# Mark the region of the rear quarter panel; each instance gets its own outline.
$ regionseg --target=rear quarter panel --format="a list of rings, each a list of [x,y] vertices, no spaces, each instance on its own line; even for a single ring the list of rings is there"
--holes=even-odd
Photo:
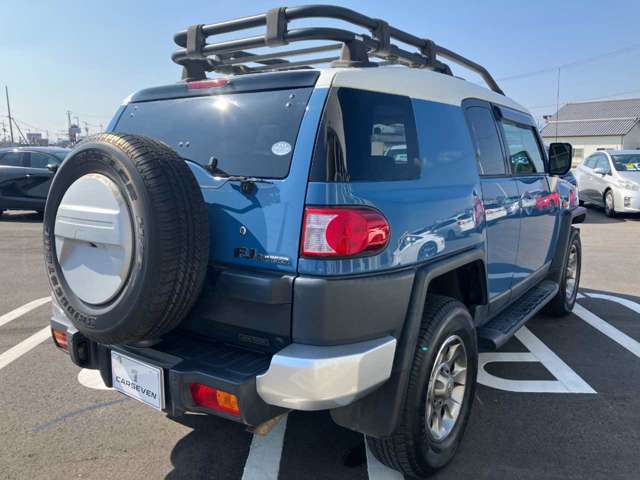
[[[391,237],[388,247],[380,254],[352,259],[320,260],[301,258],[298,267],[299,273],[315,275],[337,275],[360,274],[400,268],[422,263],[472,247],[484,245],[483,220],[478,220],[474,210],[480,198],[479,180],[474,151],[462,109],[458,106],[416,99],[412,101],[415,116],[422,169],[420,179],[407,181],[331,183],[310,181],[306,199],[307,205],[364,205],[376,208],[384,214],[391,226]]]

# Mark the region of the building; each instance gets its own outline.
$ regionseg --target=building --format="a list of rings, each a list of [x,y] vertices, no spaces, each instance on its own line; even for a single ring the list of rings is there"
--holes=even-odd
[[[640,99],[627,99],[624,100],[598,101],[566,104],[554,115],[549,118],[541,133],[545,143],[557,142],[564,142],[571,143],[574,148],[574,165],[578,163],[597,150],[610,149],[640,149]]]

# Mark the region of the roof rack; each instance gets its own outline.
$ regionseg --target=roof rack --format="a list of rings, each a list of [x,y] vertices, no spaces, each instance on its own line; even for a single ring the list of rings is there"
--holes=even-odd
[[[438,57],[448,60],[475,72],[481,76],[492,91],[504,94],[489,72],[482,66],[427,39],[423,39],[389,25],[386,21],[369,17],[347,8],[325,5],[311,5],[307,6],[274,8],[263,14],[208,25],[198,24],[176,34],[173,41],[181,48],[172,55],[172,60],[183,66],[183,80],[203,80],[208,72],[217,72],[227,74],[237,74],[306,68],[312,65],[333,62],[333,66],[350,66],[365,67],[392,64],[399,64],[414,68],[426,68],[449,75],[453,74],[449,66],[440,61]],[[289,21],[311,18],[326,18],[343,21],[368,30],[370,35],[339,28],[313,27],[289,29]],[[265,26],[265,34],[207,44],[207,38],[215,36]],[[247,50],[269,47],[279,47],[301,41],[329,41],[333,43],[270,53],[253,53]],[[289,62],[288,57],[317,54],[339,50],[341,54]],[[393,40],[418,49],[413,51],[398,47]],[[371,62],[369,57],[374,57],[382,61]]]

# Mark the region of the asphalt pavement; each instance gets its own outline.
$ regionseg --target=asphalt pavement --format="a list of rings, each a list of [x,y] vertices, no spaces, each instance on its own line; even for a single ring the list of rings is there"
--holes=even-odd
[[[266,437],[254,436],[238,424],[208,416],[190,415],[176,421],[104,387],[95,373],[75,367],[48,339],[49,303],[41,249],[41,219],[34,214],[14,212],[0,216],[0,466],[2,479],[158,479],[400,479],[370,456],[361,435],[334,425],[327,413],[292,413]],[[581,297],[574,314],[562,320],[538,315],[499,352],[481,353],[481,375],[470,423],[457,457],[436,479],[640,479],[640,311],[640,217],[607,218],[599,210],[589,209],[587,220],[581,227],[584,252]]]

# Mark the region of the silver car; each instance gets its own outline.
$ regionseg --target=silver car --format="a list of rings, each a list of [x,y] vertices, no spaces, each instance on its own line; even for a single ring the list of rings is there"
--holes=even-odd
[[[579,193],[580,203],[590,203],[603,206],[607,215],[613,217],[618,213],[640,213],[640,150],[609,150],[607,151],[598,151],[587,158],[575,171]]]

